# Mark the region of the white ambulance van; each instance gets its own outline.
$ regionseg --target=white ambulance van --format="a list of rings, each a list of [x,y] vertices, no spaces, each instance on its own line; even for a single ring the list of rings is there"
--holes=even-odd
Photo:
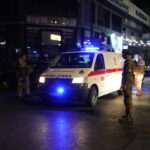
[[[107,94],[112,92],[120,90],[122,78],[123,65],[124,61],[121,55],[113,52],[89,51],[73,51],[71,52],[65,52],[61,54],[55,60],[50,66],[47,70],[42,73],[39,79],[38,92],[39,90],[40,95],[46,95],[46,98],[50,100],[55,100],[62,99],[70,101],[72,100],[77,101],[75,100],[83,101],[87,102],[90,106],[95,106],[97,103],[99,97]]]

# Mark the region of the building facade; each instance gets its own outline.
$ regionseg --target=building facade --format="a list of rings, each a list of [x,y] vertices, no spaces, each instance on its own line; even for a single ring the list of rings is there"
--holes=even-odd
[[[14,58],[9,56],[19,53],[23,50],[28,54],[28,59],[32,61],[33,60],[48,60],[53,59],[56,54],[64,50],[69,50],[69,49],[83,46],[84,42],[90,40],[92,44],[106,50],[113,51],[120,53],[122,52],[122,49],[127,48],[131,50],[132,54],[141,54],[143,55],[147,65],[150,65],[148,60],[150,59],[150,52],[149,48],[150,44],[150,36],[149,32],[150,26],[150,17],[144,12],[128,0],[62,0],[45,0],[41,1],[29,0],[6,0],[4,4],[0,6],[1,15],[0,24],[0,49],[1,57],[10,59]]]
[[[32,0],[33,1],[27,0],[6,0],[5,6],[0,6],[5,8],[0,15],[2,15],[0,26],[0,50],[4,57],[3,58],[9,57],[10,59],[14,58],[9,56],[11,56],[22,51],[26,52],[29,60],[35,60],[44,59],[48,60],[56,55],[60,50],[70,48],[76,43],[77,31],[77,23],[79,2],[76,0],[66,0],[62,1],[58,0],[49,1],[49,0],[38,1]],[[8,12],[9,9],[9,14]]]

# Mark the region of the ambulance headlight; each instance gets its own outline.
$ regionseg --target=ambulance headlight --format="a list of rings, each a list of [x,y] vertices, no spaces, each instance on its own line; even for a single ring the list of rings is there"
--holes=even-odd
[[[72,83],[83,83],[84,79],[83,77],[78,77],[80,78],[73,78]]]
[[[42,77],[42,75],[39,79],[39,83],[45,83],[45,77]]]

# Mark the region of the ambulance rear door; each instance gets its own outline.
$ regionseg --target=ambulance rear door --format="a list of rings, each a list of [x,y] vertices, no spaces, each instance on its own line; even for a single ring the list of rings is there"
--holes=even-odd
[[[119,64],[121,57],[118,56],[120,55],[112,52],[109,53],[104,53],[104,58],[106,70],[106,73],[107,79],[105,83],[108,88],[107,91],[107,93],[110,93],[116,91],[120,89],[122,76],[121,77],[122,71],[123,70],[119,70],[122,68],[118,68],[122,66]]]

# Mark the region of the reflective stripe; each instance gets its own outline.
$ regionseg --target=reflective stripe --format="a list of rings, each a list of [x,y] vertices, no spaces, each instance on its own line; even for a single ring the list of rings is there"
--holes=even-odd
[[[118,72],[123,71],[123,68],[120,68],[116,69],[108,69],[96,71],[91,71],[88,75],[88,77],[92,76],[105,74],[110,73]]]

